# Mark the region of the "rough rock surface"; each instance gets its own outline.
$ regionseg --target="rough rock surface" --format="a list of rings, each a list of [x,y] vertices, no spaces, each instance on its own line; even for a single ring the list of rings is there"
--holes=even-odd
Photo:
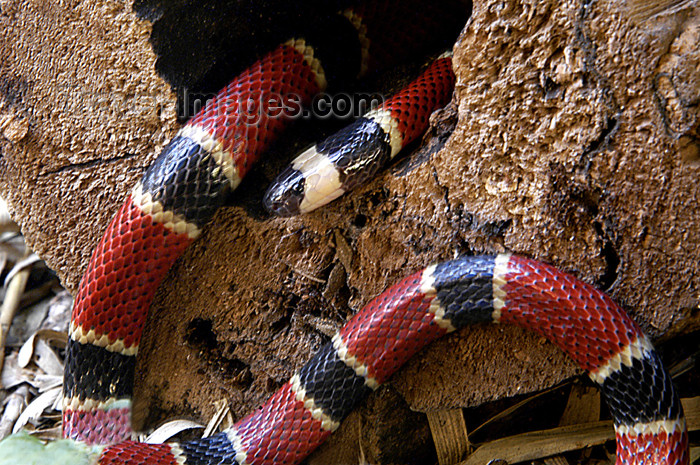
[[[700,282],[700,206],[698,117],[700,110],[700,6],[651,16],[635,15],[620,1],[480,1],[455,46],[456,92],[451,106],[433,117],[434,127],[422,147],[365,187],[322,210],[300,218],[274,219],[264,215],[258,200],[279,162],[264,162],[169,273],[154,302],[141,352],[137,389],[137,422],[150,426],[176,414],[207,420],[219,398],[227,398],[236,417],[250,411],[286,380],[360,306],[407,272],[456,254],[513,251],[550,262],[611,293],[655,339],[697,326]],[[102,0],[22,3],[0,0],[0,60],[0,189],[32,247],[59,273],[65,285],[74,290],[102,231],[135,181],[176,128],[175,95],[155,71],[156,57],[149,42],[151,23],[122,3]],[[312,462],[325,463],[330,459],[356,461],[355,436],[369,428],[382,429],[376,413],[403,401],[418,411],[465,406],[547,387],[578,372],[572,363],[539,336],[501,326],[472,328],[446,338],[418,356],[349,421]],[[369,441],[362,451],[371,462],[391,463],[387,444]],[[290,135],[276,147],[283,152],[300,143]]]

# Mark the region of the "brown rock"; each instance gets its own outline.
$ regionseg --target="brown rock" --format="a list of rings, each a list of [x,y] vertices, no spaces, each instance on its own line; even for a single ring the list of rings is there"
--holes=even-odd
[[[623,2],[486,1],[478,3],[454,50],[458,82],[452,106],[433,118],[437,125],[423,147],[367,185],[319,212],[292,219],[265,218],[250,197],[269,170],[243,186],[240,200],[221,210],[202,236],[175,265],[156,296],[141,349],[137,390],[138,424],[151,425],[179,413],[204,420],[212,412],[214,399],[228,397],[237,417],[252,410],[282,384],[354,311],[408,272],[456,254],[513,251],[549,262],[612,294],[654,339],[696,326],[700,283],[699,170],[698,108],[700,6],[633,20]],[[58,271],[65,285],[74,290],[99,236],[133,184],[175,129],[174,96],[153,69],[156,58],[149,44],[150,24],[119,2],[19,3],[0,1],[2,71],[0,75],[0,189],[33,248]],[[577,368],[549,343],[516,328],[479,326],[448,337],[417,356],[392,380],[392,388],[415,410],[453,408],[547,387],[577,373]],[[384,393],[370,402],[378,416],[397,400]],[[354,443],[352,426],[342,427],[348,436],[333,440],[341,448]]]

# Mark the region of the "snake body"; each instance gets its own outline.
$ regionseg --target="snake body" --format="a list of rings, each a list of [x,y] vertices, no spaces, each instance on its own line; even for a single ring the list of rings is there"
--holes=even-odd
[[[238,422],[233,428],[209,438],[175,444],[144,444],[131,441],[130,417],[135,359],[148,307],[165,273],[209,221],[229,191],[236,187],[254,162],[291,118],[273,116],[264,103],[291,95],[303,106],[326,87],[328,77],[340,73],[345,64],[328,64],[309,39],[290,39],[244,71],[184,126],[147,171],[109,225],[84,274],[73,309],[65,370],[63,428],[65,437],[91,444],[106,444],[95,458],[96,463],[124,465],[167,464],[297,464],[329,436],[363,397],[389,378],[407,359],[436,338],[471,323],[492,321],[519,325],[545,335],[579,363],[603,391],[615,421],[619,463],[688,463],[687,435],[679,401],[656,353],[635,323],[603,293],[547,265],[512,255],[468,257],[430,267],[409,277],[382,293],[346,324],[341,331],[262,407]],[[355,144],[370,147],[370,160],[385,159],[424,130],[430,110],[449,96],[454,81],[449,56],[438,59],[407,91],[358,123],[361,136]],[[347,148],[330,153],[325,147],[347,147],[332,136],[332,142],[319,144],[312,152],[326,157],[310,165],[330,167],[338,173],[354,164]],[[360,10],[344,14],[352,30],[359,31],[356,75],[372,63],[366,50],[369,39]],[[293,174],[296,184],[283,212],[295,213],[320,203],[306,196],[317,188],[299,188],[299,175]],[[307,182],[310,176],[296,164],[292,168]],[[337,179],[330,184],[336,192],[347,188]],[[432,105],[403,104],[412,97]],[[423,94],[438,89],[426,98]]]
[[[681,407],[670,380],[651,344],[631,318],[604,293],[552,267],[524,257],[504,255],[466,257],[434,265],[407,277],[370,302],[356,315],[276,393],[260,408],[238,422],[234,427],[212,437],[178,444],[145,444],[128,441],[105,447],[100,456],[99,464],[269,464],[296,464],[309,454],[337,428],[344,417],[370,392],[382,384],[410,357],[437,338],[470,324],[488,322],[514,324],[542,334],[571,356],[600,387],[614,420],[619,464],[688,464],[688,439]]]

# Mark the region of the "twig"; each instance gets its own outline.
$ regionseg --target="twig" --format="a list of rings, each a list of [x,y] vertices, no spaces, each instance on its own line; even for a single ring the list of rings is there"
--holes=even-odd
[[[4,356],[6,339],[13,319],[17,310],[28,280],[31,269],[28,265],[16,273],[8,284],[5,296],[0,311],[0,372],[4,363]],[[31,250],[27,247],[25,255],[26,258],[32,254]]]
[[[438,457],[438,463],[441,465],[448,465],[456,463],[463,459],[471,450],[471,445],[469,442],[468,434],[462,408],[452,409],[436,410],[427,412],[428,421]]]
[[[481,446],[460,465],[474,465],[488,463],[494,460],[502,460],[508,463],[514,463],[540,459],[550,456],[599,444],[614,439],[614,432],[612,421],[600,421],[589,423],[565,426],[541,431],[530,432],[495,440]],[[694,431],[700,428],[700,397],[681,399],[686,418],[687,426],[689,431]]]

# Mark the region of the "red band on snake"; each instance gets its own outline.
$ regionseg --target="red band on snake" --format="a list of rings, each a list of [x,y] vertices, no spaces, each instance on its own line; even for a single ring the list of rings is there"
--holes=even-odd
[[[167,269],[196,237],[222,202],[225,193],[235,186],[289,118],[271,118],[261,102],[281,96],[296,96],[303,105],[325,87],[325,70],[312,45],[299,39],[280,46],[240,75],[179,132],[144,176],[108,228],[92,258],[80,286],[72,316],[64,389],[64,436],[90,443],[110,444],[101,453],[98,463],[123,465],[168,464],[296,464],[329,436],[360,400],[392,375],[407,359],[436,338],[471,323],[488,322],[512,323],[543,334],[574,358],[601,388],[613,415],[617,435],[619,463],[687,464],[687,435],[680,404],[661,362],[638,326],[605,294],[551,267],[525,258],[509,255],[469,257],[443,263],[411,275],[372,301],[262,407],[238,422],[232,429],[209,438],[169,445],[151,445],[132,442],[129,422],[134,362],[147,309]],[[413,121],[425,120],[427,115],[405,117],[402,110],[395,126],[405,140],[415,137]]]

